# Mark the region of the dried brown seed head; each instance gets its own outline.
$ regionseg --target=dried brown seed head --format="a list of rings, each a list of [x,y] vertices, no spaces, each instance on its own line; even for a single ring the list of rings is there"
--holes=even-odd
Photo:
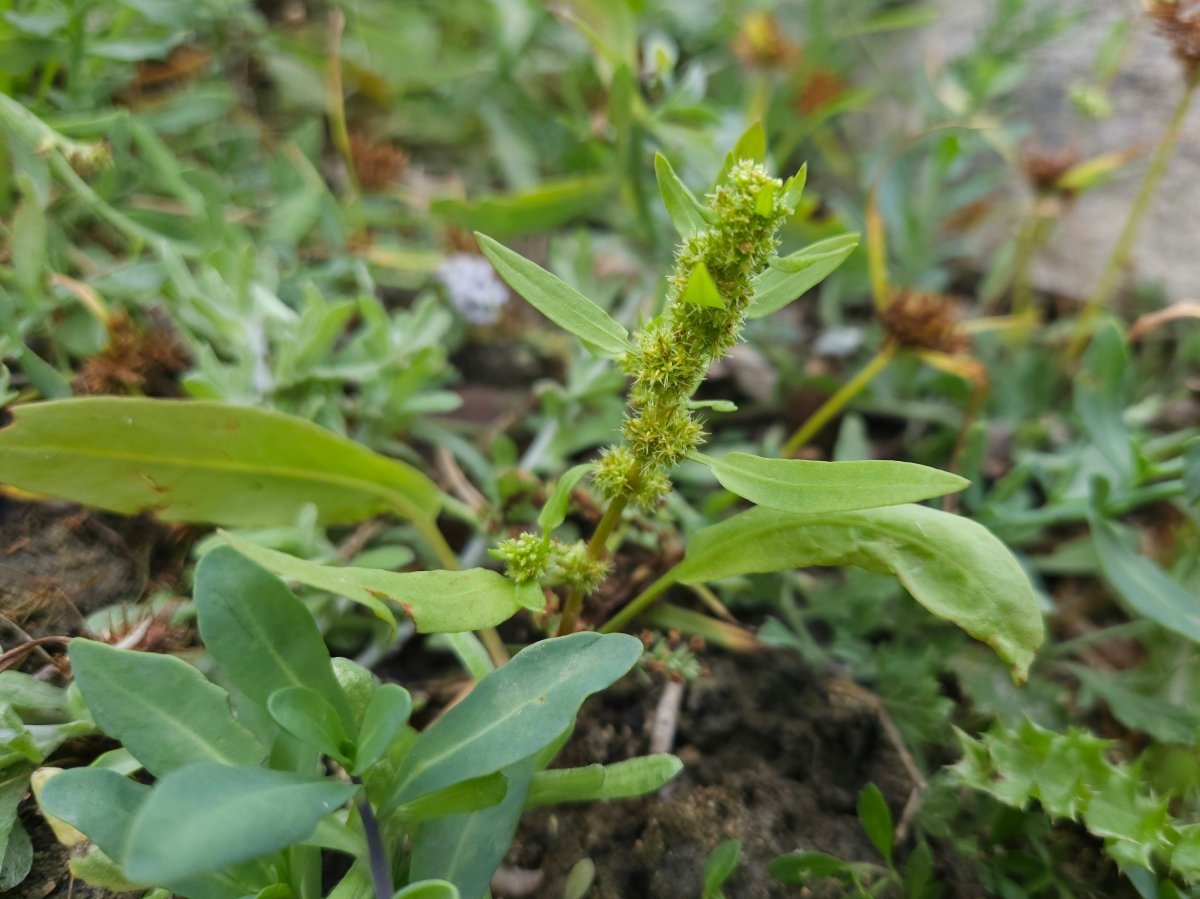
[[[924,349],[953,355],[967,351],[969,339],[959,326],[956,304],[951,298],[939,294],[912,290],[902,290],[895,294],[880,317],[889,338],[901,347],[912,349]]]
[[[1147,12],[1157,29],[1171,44],[1173,54],[1183,67],[1186,76],[1189,80],[1200,77],[1200,0],[1148,0]]]

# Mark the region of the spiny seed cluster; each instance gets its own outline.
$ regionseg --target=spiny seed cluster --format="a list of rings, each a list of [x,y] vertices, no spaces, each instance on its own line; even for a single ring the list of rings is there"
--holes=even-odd
[[[503,541],[490,553],[506,563],[506,576],[519,583],[535,582],[547,587],[563,585],[587,593],[593,592],[607,576],[608,564],[590,556],[583,540],[569,544],[557,539],[548,539],[533,533],[526,533]]]
[[[709,198],[710,226],[687,237],[677,253],[674,273],[670,279],[666,312],[648,325],[635,339],[635,348],[623,357],[620,364],[633,379],[629,400],[631,411],[624,424],[622,444],[605,450],[594,478],[599,492],[610,501],[625,495],[648,507],[671,489],[666,472],[700,444],[704,432],[688,407],[688,400],[702,382],[711,364],[725,356],[738,340],[753,293],[752,278],[763,269],[777,246],[776,231],[791,211],[781,199],[783,185],[752,160],[736,162],[725,180]],[[697,266],[704,264],[720,293],[724,308],[697,305],[681,299]]]

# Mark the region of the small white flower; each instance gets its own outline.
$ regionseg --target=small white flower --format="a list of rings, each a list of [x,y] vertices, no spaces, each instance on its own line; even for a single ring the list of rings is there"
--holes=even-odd
[[[498,321],[502,308],[510,298],[508,288],[498,277],[489,262],[481,256],[467,253],[454,253],[447,256],[438,267],[436,276],[445,288],[452,303],[470,324],[481,325],[491,325]]]

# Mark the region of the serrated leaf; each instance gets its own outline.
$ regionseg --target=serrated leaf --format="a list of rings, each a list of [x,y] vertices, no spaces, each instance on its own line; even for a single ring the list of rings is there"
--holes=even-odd
[[[916,600],[936,615],[950,621],[989,645],[1014,668],[1014,676],[1023,679],[1045,632],[1031,583],[1010,551],[982,526],[963,518],[921,506],[905,505],[808,517],[766,508],[752,509],[693,534],[684,560],[673,572],[682,583],[700,583],[740,574],[773,572],[797,567],[850,565],[896,575]]]
[[[732,492],[761,506],[806,515],[856,510],[915,502],[963,490],[970,482],[956,475],[926,466],[894,461],[833,462],[769,459],[745,453],[733,452],[719,458],[696,455],[697,460],[708,466],[721,485]]]
[[[423,733],[396,775],[396,785],[384,805],[384,813],[425,793],[441,789],[461,779],[489,774],[529,757],[561,734],[572,722],[583,699],[623,676],[641,655],[641,642],[631,636],[582,633],[541,641],[519,652],[510,662],[483,678],[468,696]]]
[[[679,296],[679,302],[710,308],[725,309],[725,303],[716,284],[706,266],[701,261],[693,268],[685,287]]]
[[[585,475],[595,466],[591,463],[585,463],[573,467],[561,476],[539,514],[537,521],[539,527],[547,537],[564,522],[568,512],[572,492]]]
[[[126,873],[137,882],[164,884],[181,881],[229,866],[303,841],[312,834],[321,818],[340,807],[356,793],[359,787],[334,780],[260,768],[226,766],[201,761],[168,774],[157,785],[134,818],[122,856],[118,856]]]
[[[881,790],[873,783],[868,783],[859,793],[857,804],[857,815],[871,843],[884,858],[890,867],[893,862],[894,826],[891,812]]]
[[[754,294],[746,315],[751,319],[763,318],[781,309],[822,281],[840,266],[858,246],[859,234],[845,234],[817,242],[785,257],[775,259],[752,280]]]
[[[631,348],[628,332],[606,312],[585,296],[546,270],[485,235],[477,233],[476,237],[482,251],[505,282],[554,323],[578,337],[592,350],[603,356],[618,357]]]
[[[105,733],[121,741],[147,770],[158,777],[194,761],[210,760],[228,764],[258,764],[266,751],[246,728],[233,719],[228,693],[209,681],[193,666],[175,657],[120,649],[78,637],[70,643],[70,657],[75,680],[94,720]]]
[[[164,520],[250,527],[292,524],[305,505],[316,506],[319,524],[355,523],[387,510],[413,520],[432,521],[442,504],[437,487],[415,468],[379,455],[304,420],[273,411],[213,402],[94,396],[13,407],[14,421],[0,430],[0,480],[24,490],[62,498],[124,514],[153,511]]]
[[[655,153],[655,172],[662,201],[679,235],[685,239],[707,228],[708,224],[705,207],[678,177],[667,158],[661,153]]]
[[[539,771],[534,775],[526,802],[526,809],[567,802],[586,802],[637,797],[658,790],[680,773],[683,766],[679,759],[669,754],[655,754],[606,765],[591,765],[580,768],[555,769]]]
[[[418,631],[424,633],[464,632],[494,626],[513,616],[523,604],[521,587],[497,572],[479,568],[456,571],[441,570],[400,573],[376,569],[323,565],[263,547],[224,533],[224,538],[231,548],[255,563],[281,577],[352,599],[369,607],[387,621],[392,615],[386,603],[395,603],[413,620]]]

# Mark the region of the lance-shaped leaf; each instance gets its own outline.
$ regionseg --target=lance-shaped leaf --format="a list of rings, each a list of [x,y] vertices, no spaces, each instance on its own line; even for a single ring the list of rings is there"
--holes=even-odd
[[[570,802],[587,802],[637,797],[658,790],[680,773],[684,764],[675,756],[668,754],[654,754],[605,765],[596,764],[581,768],[555,769],[540,771],[535,774],[526,799],[526,808]]]
[[[641,655],[641,642],[629,635],[581,633],[539,642],[518,653],[510,662],[484,677],[469,695],[423,733],[396,775],[396,786],[383,806],[385,814],[398,805],[462,779],[481,776],[506,767],[532,755],[556,739],[573,722],[582,700],[621,677]]]
[[[1015,677],[1022,680],[1045,633],[1033,590],[1021,566],[1006,547],[981,525],[960,517],[918,505],[901,505],[876,509],[808,516],[759,507],[697,532],[689,541],[685,558],[674,571],[676,581],[698,583],[736,575],[811,566],[855,566],[895,575],[921,605],[993,647],[1013,668]]]
[[[857,246],[859,241],[859,234],[844,234],[817,242],[785,257],[775,259],[753,279],[754,295],[747,312],[748,319],[756,319],[765,317],[781,309],[819,283],[839,267]]]
[[[225,538],[233,548],[250,560],[284,578],[353,599],[391,617],[385,603],[391,602],[399,605],[422,633],[446,633],[467,631],[494,626],[508,619],[527,603],[544,605],[544,597],[536,584],[520,586],[496,572],[484,569],[398,573],[375,569],[323,565],[262,547],[226,534]]]
[[[198,762],[163,777],[134,817],[121,860],[126,874],[137,882],[160,884],[176,882],[230,866],[300,842],[311,836],[322,818],[345,803],[359,787],[335,780],[261,768],[225,766],[209,762]]]
[[[71,642],[70,657],[75,679],[92,716],[105,733],[121,741],[146,769],[158,777],[194,761],[209,760],[230,764],[258,764],[266,752],[250,732],[234,719],[227,692],[210,682],[192,665],[171,656],[120,649],[89,640],[77,639]]]
[[[819,461],[769,459],[734,451],[719,459],[694,454],[695,458],[708,466],[722,486],[734,493],[761,506],[806,515],[855,510],[915,502],[963,490],[970,482],[959,476],[926,466],[896,461],[823,462]]]
[[[554,323],[578,337],[592,350],[602,356],[617,357],[631,348],[627,331],[606,312],[592,301],[551,273],[487,236],[476,233],[480,248],[505,282]]]
[[[0,479],[15,487],[125,514],[152,510],[162,519],[245,527],[291,524],[304,506],[314,504],[321,524],[350,523],[389,510],[412,520],[432,521],[441,505],[438,487],[413,467],[384,457],[302,419],[271,411],[216,402],[104,397],[52,401],[13,408],[14,421],[0,430]]]
[[[537,523],[545,536],[549,537],[552,532],[563,523],[568,513],[572,491],[589,471],[594,467],[593,463],[583,463],[570,469],[560,477],[553,491],[538,516]]]
[[[655,172],[661,197],[672,222],[680,236],[686,238],[708,227],[707,213],[704,206],[678,177],[667,158],[658,152],[655,157]]]

